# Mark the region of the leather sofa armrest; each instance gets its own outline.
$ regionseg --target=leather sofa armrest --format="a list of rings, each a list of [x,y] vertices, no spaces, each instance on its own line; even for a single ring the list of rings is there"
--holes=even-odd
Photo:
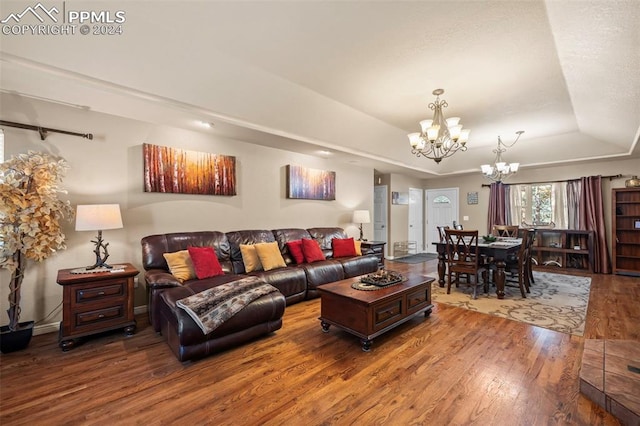
[[[164,270],[158,269],[152,269],[145,272],[145,279],[148,289],[158,289],[176,287],[181,286],[181,284],[173,275],[168,272]]]

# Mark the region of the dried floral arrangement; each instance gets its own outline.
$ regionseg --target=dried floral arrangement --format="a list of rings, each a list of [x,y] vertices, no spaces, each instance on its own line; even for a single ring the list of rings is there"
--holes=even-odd
[[[59,186],[69,167],[64,159],[45,153],[30,151],[25,154],[19,154],[0,164],[0,267],[8,270],[11,275],[8,313],[9,317],[9,330],[15,331],[19,325],[21,286],[28,260],[41,261],[48,258],[58,251],[66,248],[65,237],[60,224],[62,219],[72,220],[74,213],[69,201],[63,201],[58,198],[58,194],[67,192]]]

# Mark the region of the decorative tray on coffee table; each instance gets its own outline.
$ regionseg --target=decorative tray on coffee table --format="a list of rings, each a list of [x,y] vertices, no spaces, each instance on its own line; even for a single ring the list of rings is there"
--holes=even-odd
[[[360,282],[367,284],[376,286],[381,287],[392,285],[403,281],[404,277],[400,274],[392,271],[380,270],[380,271],[365,276],[360,279]]]

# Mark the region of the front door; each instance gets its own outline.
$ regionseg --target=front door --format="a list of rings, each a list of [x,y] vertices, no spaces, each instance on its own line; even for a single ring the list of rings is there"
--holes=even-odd
[[[427,211],[426,215],[427,221],[427,238],[426,251],[432,253],[437,252],[436,247],[432,243],[441,240],[436,226],[446,226],[453,227],[453,221],[458,221],[459,207],[458,201],[459,199],[459,188],[445,188],[441,189],[425,190]]]

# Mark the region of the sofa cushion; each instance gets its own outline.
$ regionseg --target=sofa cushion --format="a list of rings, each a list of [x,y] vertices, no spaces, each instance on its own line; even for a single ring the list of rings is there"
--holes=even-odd
[[[188,250],[197,278],[202,279],[224,274],[222,268],[212,247],[188,247]]]
[[[257,277],[277,288],[285,297],[288,305],[302,300],[306,297],[307,281],[305,270],[302,267],[293,265],[285,268],[280,268],[267,271],[256,271],[249,274]]]
[[[306,262],[309,263],[326,260],[326,258],[321,249],[317,241],[310,239],[302,239],[302,249]]]
[[[345,278],[349,278],[370,273],[376,272],[379,268],[377,256],[370,254],[369,255],[350,257],[345,257],[334,259],[342,264],[344,272]]]
[[[145,270],[158,269],[169,271],[168,266],[163,254],[185,250],[190,246],[199,247],[213,247],[224,272],[229,273],[233,271],[230,256],[230,244],[225,233],[214,231],[201,231],[199,232],[187,232],[160,234],[152,235],[144,237],[141,241],[143,266]]]
[[[263,269],[267,271],[274,269],[286,267],[287,266],[280,252],[277,242],[271,242],[269,243],[258,243],[254,245],[256,251]]]
[[[172,253],[164,253],[163,255],[167,263],[171,273],[178,281],[182,282],[196,278],[196,275],[192,261],[189,254],[188,250],[182,250]]]
[[[294,260],[296,264],[301,264],[305,262],[304,254],[302,250],[302,240],[296,240],[285,243],[289,253]]]
[[[336,227],[318,227],[316,228],[311,228],[307,229],[312,238],[318,242],[326,258],[329,258],[333,256],[332,249],[332,239],[336,238],[341,239],[348,238],[347,234],[346,234],[342,228]]]
[[[308,263],[300,266],[305,270],[307,281],[307,291],[306,298],[309,299],[314,298],[319,296],[317,289],[318,286],[332,282],[339,281],[345,278],[344,270],[340,262],[332,260],[319,261],[321,262]]]
[[[240,247],[240,245],[250,245],[259,243],[276,241],[271,230],[241,230],[239,231],[232,231],[225,233],[230,244],[231,260],[232,266],[234,273],[241,274],[246,273],[245,267]]]
[[[245,272],[249,273],[250,272],[263,269],[261,262],[256,250],[255,245],[251,244],[240,244],[240,248],[242,259],[244,266]]]
[[[362,255],[361,245],[362,241],[356,240],[355,239],[354,244],[357,257]]]
[[[311,237],[307,230],[300,228],[283,228],[272,230],[273,235],[279,246],[284,259],[287,265],[304,263],[304,256],[301,251],[301,246],[299,254],[303,257],[296,260],[293,254],[290,250],[288,244],[290,242],[300,241],[304,238],[311,239]]]
[[[351,257],[356,256],[356,252],[354,240],[353,238],[348,238],[344,239],[334,238],[332,241],[333,258],[344,257]]]

